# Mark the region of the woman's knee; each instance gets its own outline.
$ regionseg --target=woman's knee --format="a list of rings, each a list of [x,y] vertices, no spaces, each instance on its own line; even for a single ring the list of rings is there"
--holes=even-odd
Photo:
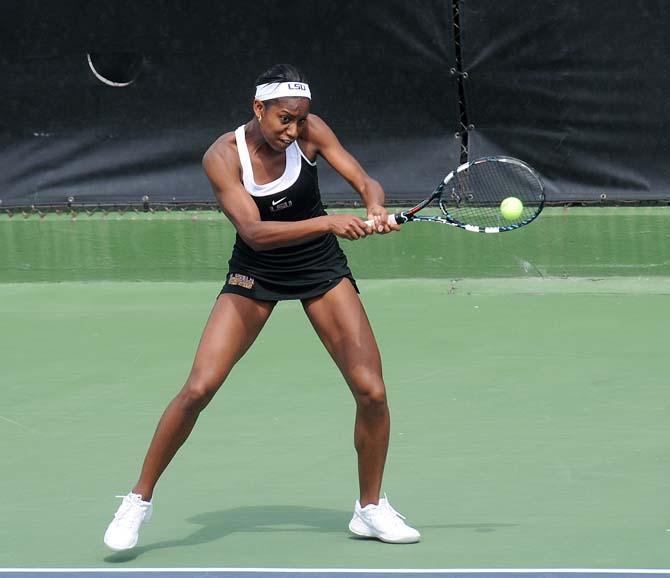
[[[365,409],[376,409],[385,408],[387,404],[386,389],[383,381],[380,376],[368,376],[367,378],[354,384],[352,388],[358,406]]]
[[[220,387],[223,380],[220,378],[206,372],[192,372],[177,397],[187,411],[201,411],[206,407]]]

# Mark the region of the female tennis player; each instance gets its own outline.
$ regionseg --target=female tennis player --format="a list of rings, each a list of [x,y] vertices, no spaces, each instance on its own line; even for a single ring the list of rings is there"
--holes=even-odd
[[[189,377],[160,420],[146,456],[138,482],[124,498],[106,532],[104,542],[115,551],[135,547],[141,526],[151,516],[154,485],[192,430],[199,415],[213,397],[233,367],[253,343],[278,301],[299,298],[309,319],[348,384],[356,402],[354,438],[358,459],[360,493],[349,528],[352,533],[392,543],[418,542],[420,533],[404,523],[402,518],[380,494],[389,438],[390,421],[379,351],[350,270],[336,237],[354,240],[370,235],[374,229],[356,216],[348,214],[327,215],[321,202],[317,177],[316,157],[321,156],[360,194],[376,233],[387,233],[399,227],[388,224],[382,188],[343,147],[324,121],[310,112],[311,91],[302,73],[290,65],[276,65],[257,78],[252,120],[216,140],[203,157],[203,166],[221,208],[236,228],[237,235],[225,284],[206,323]]]

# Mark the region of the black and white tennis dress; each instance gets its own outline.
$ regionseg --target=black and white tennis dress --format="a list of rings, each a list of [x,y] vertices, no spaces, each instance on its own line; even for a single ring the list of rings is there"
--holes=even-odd
[[[234,293],[260,300],[275,301],[290,299],[307,299],[323,294],[335,286],[344,277],[348,277],[357,289],[345,256],[333,234],[329,233],[300,244],[263,251],[254,251],[237,233],[226,281],[221,293]],[[236,142],[242,170],[243,185],[255,201],[262,221],[298,221],[326,215],[320,196],[316,163],[308,160],[295,141],[285,150],[286,158],[284,173],[276,180],[261,186],[255,183],[243,125],[235,131]]]

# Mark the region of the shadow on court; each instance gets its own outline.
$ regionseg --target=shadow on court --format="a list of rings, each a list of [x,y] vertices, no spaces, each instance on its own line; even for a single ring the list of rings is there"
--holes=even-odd
[[[184,538],[159,542],[138,547],[126,552],[120,552],[107,556],[104,560],[109,563],[123,563],[133,561],[148,551],[196,545],[216,541],[234,533],[247,532],[255,533],[274,532],[293,532],[346,533],[351,512],[301,506],[276,506],[250,506],[199,514],[186,520],[191,523],[202,527]],[[482,533],[493,532],[500,528],[513,527],[519,525],[512,523],[471,523],[465,524],[421,525],[421,529],[440,528],[464,529]],[[351,535],[350,540],[368,540]]]
[[[107,563],[122,563],[134,560],[146,552],[162,549],[195,545],[214,541],[238,532],[298,532],[311,531],[323,533],[335,532],[340,533],[345,531],[351,515],[351,512],[300,506],[250,506],[199,514],[186,520],[202,527],[184,538],[159,542],[138,547],[129,551],[116,553],[104,558]]]

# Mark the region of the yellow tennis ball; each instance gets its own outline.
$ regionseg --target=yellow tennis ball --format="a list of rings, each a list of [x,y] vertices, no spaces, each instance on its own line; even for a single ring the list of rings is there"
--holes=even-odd
[[[500,206],[500,210],[503,217],[507,220],[514,220],[518,219],[521,215],[523,211],[523,204],[519,198],[513,197],[507,197],[501,202]]]

